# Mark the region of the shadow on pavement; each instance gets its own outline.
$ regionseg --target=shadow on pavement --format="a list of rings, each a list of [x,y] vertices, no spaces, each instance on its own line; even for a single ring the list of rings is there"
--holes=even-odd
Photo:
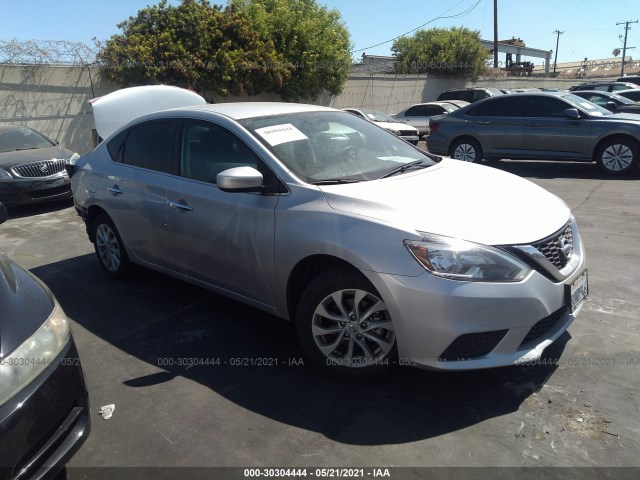
[[[93,255],[85,255],[33,269],[34,273],[48,284],[69,316],[82,327],[121,350],[165,371],[123,380],[124,385],[133,389],[141,389],[166,382],[178,376],[195,381],[240,406],[279,422],[320,433],[333,440],[351,445],[401,444],[443,435],[517,410],[524,400],[541,388],[556,368],[553,364],[455,373],[430,372],[412,368],[399,368],[383,379],[358,382],[332,378],[302,364],[301,355],[293,328],[289,323],[239,303],[157,273],[140,269],[127,281],[115,282],[103,273]],[[570,335],[566,333],[545,352],[546,359],[559,358]],[[209,365],[188,365],[180,359],[210,359]],[[165,408],[180,409],[180,401],[176,398],[176,404]]]
[[[519,176],[530,178],[549,179],[556,178],[618,180],[635,180],[640,179],[640,169],[636,169],[632,174],[618,177],[605,174],[598,167],[595,163],[581,162],[551,161],[502,160],[501,161],[485,162],[482,164],[488,166],[515,174]]]

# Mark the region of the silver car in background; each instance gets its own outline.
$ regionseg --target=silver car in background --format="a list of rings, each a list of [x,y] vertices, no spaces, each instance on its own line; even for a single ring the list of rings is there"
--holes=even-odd
[[[356,377],[376,376],[401,363],[442,370],[464,370],[511,365],[535,360],[575,319],[587,295],[587,276],[584,249],[575,220],[564,201],[528,181],[498,170],[430,155],[370,123],[345,112],[319,106],[258,102],[210,105],[169,110],[144,116],[116,131],[77,164],[72,183],[76,208],[84,219],[99,262],[109,276],[120,279],[134,262],[230,297],[294,322],[302,348],[311,363],[340,375]]]

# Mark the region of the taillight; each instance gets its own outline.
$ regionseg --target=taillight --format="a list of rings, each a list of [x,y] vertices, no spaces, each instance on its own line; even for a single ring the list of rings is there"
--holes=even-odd
[[[439,129],[440,125],[440,123],[439,122],[435,122],[431,121],[429,125],[430,134],[432,135],[433,134]]]

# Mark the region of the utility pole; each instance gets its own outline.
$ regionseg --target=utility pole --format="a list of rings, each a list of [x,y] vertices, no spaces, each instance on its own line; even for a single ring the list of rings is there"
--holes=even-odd
[[[622,59],[622,63],[620,77],[624,76],[625,60],[626,53],[627,47],[627,36],[628,32],[630,29],[629,24],[632,23],[638,23],[638,20],[635,21],[617,22],[616,25],[620,25],[624,24],[625,26],[624,44],[623,48]]]
[[[556,67],[558,52],[559,40],[559,36],[564,33],[564,32],[557,30],[556,31],[552,32],[557,34],[557,38],[555,54],[554,63],[554,67],[553,72],[555,78],[556,71]]]
[[[498,27],[497,10],[498,12],[497,5],[497,0],[494,0],[494,33],[493,50],[494,64],[494,68],[497,69],[498,67]]]

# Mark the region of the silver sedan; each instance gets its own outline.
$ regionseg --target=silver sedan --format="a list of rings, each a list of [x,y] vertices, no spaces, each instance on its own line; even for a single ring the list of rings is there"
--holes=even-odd
[[[171,110],[146,115],[119,129],[77,164],[72,183],[76,208],[84,219],[101,267],[113,278],[125,277],[132,262],[204,287],[294,322],[303,349],[311,363],[340,375],[356,377],[379,375],[401,363],[443,370],[463,370],[502,366],[534,361],[575,319],[588,293],[584,247],[568,206],[560,199],[528,181],[498,170],[430,155],[368,122],[345,112],[318,106],[276,103],[216,104]]]

